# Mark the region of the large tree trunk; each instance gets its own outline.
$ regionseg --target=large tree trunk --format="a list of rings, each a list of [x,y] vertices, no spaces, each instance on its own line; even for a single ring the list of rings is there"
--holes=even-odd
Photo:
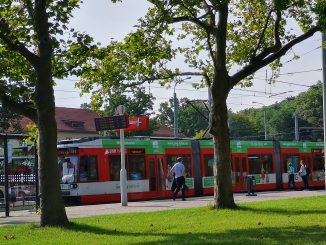
[[[222,76],[219,76],[216,81],[214,81],[212,88],[212,98],[213,98],[210,124],[210,132],[213,136],[214,146],[214,160],[215,164],[214,173],[215,182],[214,187],[214,204],[215,208],[233,208],[236,206],[234,200],[232,191],[231,168],[230,139],[228,124],[228,117],[226,101],[229,92],[228,87],[228,79]]]
[[[41,226],[59,226],[68,224],[68,220],[66,214],[60,188],[58,167],[57,160],[57,129],[54,114],[55,116],[54,95],[44,91],[52,89],[48,85],[52,84],[48,81],[46,83],[43,79],[42,84],[43,89],[39,89],[45,93],[40,98],[40,104],[37,105],[39,136],[38,141],[39,157],[38,155],[39,165],[40,195],[41,221],[40,219]]]
[[[68,220],[66,214],[62,196],[61,193],[59,179],[59,174],[57,160],[57,129],[55,117],[54,90],[53,92],[51,75],[50,71],[51,67],[48,62],[41,65],[42,69],[38,72],[37,93],[37,98],[36,102],[39,134],[38,137],[38,151],[40,192],[41,226],[60,226],[68,224]]]
[[[41,226],[60,226],[68,224],[68,220],[66,214],[60,188],[58,167],[57,160],[57,129],[55,117],[55,104],[52,75],[52,66],[51,62],[52,56],[52,46],[49,34],[46,10],[46,1],[38,0],[35,5],[36,14],[35,23],[39,45],[38,44],[39,60],[36,70],[37,77],[35,94],[36,93],[37,122],[39,130],[38,143],[39,157],[38,155],[39,165],[40,195],[41,221]]]

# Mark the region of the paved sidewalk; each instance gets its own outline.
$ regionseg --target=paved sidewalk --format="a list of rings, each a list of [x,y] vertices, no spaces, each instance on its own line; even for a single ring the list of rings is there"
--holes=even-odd
[[[213,196],[206,196],[204,197],[193,197],[189,198],[185,201],[181,201],[181,198],[174,201],[170,199],[133,202],[129,202],[127,207],[122,207],[120,203],[93,205],[76,206],[72,207],[66,207],[66,211],[69,219],[73,218],[86,217],[98,215],[104,215],[135,212],[151,212],[165,210],[206,206],[213,203]],[[326,190],[314,190],[312,191],[281,191],[261,192],[257,192],[257,196],[246,196],[246,193],[238,193],[234,194],[235,203],[283,199],[310,196],[317,196],[326,195]],[[34,223],[38,223],[40,220],[39,216],[33,211],[16,211],[10,213],[10,217],[4,217],[4,212],[0,213],[0,226],[13,224]]]

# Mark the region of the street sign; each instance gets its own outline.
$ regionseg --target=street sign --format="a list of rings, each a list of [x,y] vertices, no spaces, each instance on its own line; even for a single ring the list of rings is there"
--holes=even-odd
[[[116,116],[112,116],[99,118],[95,118],[95,121],[96,131],[107,130],[121,129],[128,128],[129,124],[129,122],[128,115],[120,115]]]
[[[145,116],[133,117],[129,117],[129,125],[125,130],[125,132],[134,131],[148,130],[149,126],[149,117],[144,115]],[[119,132],[117,129],[116,132]]]

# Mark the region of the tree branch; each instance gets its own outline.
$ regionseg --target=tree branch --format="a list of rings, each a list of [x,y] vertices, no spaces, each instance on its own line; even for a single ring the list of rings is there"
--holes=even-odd
[[[258,61],[263,59],[270,54],[275,52],[280,49],[282,44],[281,43],[280,39],[279,32],[281,17],[281,11],[277,10],[276,12],[277,16],[274,27],[274,45],[265,49],[259,54],[255,57],[251,58],[253,62]]]
[[[212,84],[211,80],[207,74],[206,72],[204,75],[204,77],[205,79],[209,88],[210,88]]]
[[[203,7],[205,8],[207,13],[209,14],[211,19],[215,19],[215,15],[212,10],[212,6],[211,6],[206,2],[208,1],[205,1],[203,2],[205,6]]]
[[[211,8],[205,0],[204,2],[204,8],[206,9],[207,15],[208,13],[210,18],[210,22],[209,24],[212,30],[215,26],[215,15],[212,10]],[[207,35],[207,42],[209,50],[210,55],[211,55],[214,66],[215,70],[217,66],[216,58],[214,54],[214,53],[211,41],[211,33],[207,32],[206,31]]]
[[[282,44],[281,44],[279,32],[280,30],[280,23],[282,19],[282,15],[280,10],[277,10],[276,13],[276,18],[274,28],[274,36],[275,46],[276,48],[280,48]]]
[[[209,13],[207,13],[202,16],[198,18],[194,17],[184,16],[176,17],[172,18],[172,19],[171,23],[175,23],[182,22],[186,21],[191,22],[203,28],[208,33],[212,33],[214,30],[207,24],[201,21],[200,22],[200,18],[202,18],[208,14]]]
[[[23,3],[25,7],[26,8],[30,18],[31,18],[32,22],[35,23],[34,13],[33,9],[33,5],[31,1],[32,0],[24,0]]]
[[[220,71],[226,71],[226,42],[228,14],[228,3],[222,3],[221,5],[220,3],[219,14],[219,18],[215,35],[217,48],[215,57],[217,61],[217,67],[214,68]]]
[[[255,57],[258,50],[260,46],[260,44],[261,44],[266,30],[268,26],[269,20],[271,16],[272,12],[272,9],[268,14],[266,21],[264,25],[264,27],[261,34],[259,38],[259,40],[253,54],[253,57]]]
[[[214,66],[215,70],[217,66],[217,64],[213,50],[211,42],[210,34],[208,32],[207,34],[207,42],[209,50],[210,55],[211,55]]]
[[[179,73],[172,73],[168,75],[164,76],[155,76],[146,78],[136,82],[132,82],[126,85],[123,85],[127,88],[128,87],[138,86],[143,84],[143,83],[157,80],[172,79],[178,76],[203,76],[207,75],[203,72],[181,72]]]
[[[15,101],[10,98],[11,97],[7,95],[3,92],[1,92],[0,95],[0,101],[1,101],[3,106],[7,108],[20,115],[27,117],[36,123],[37,121],[37,112],[35,108],[34,109],[33,104],[27,102],[21,103]]]
[[[276,52],[269,56],[264,59],[258,59],[260,60],[255,59],[255,61],[246,66],[241,70],[236,73],[232,76],[230,77],[231,81],[231,86],[234,86],[239,82],[248,76],[252,74],[258,70],[274,61],[282,56],[295,45],[307,39],[312,36],[317,32],[321,30],[320,26],[315,26],[305,33],[301,35],[289,42],[281,48]]]
[[[18,52],[24,57],[35,67],[37,66],[38,62],[38,56],[31,52],[20,42],[18,40],[12,32],[12,31],[9,26],[4,19],[0,15],[0,37],[10,50]],[[12,39],[15,38],[14,40]]]

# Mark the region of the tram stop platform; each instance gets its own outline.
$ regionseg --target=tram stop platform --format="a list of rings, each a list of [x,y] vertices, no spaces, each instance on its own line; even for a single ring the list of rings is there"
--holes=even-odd
[[[152,212],[166,210],[178,209],[196,207],[205,206],[213,204],[213,196],[204,196],[202,197],[190,197],[183,201],[179,198],[174,201],[171,199],[156,200],[132,202],[128,202],[128,206],[121,206],[121,203],[115,203],[94,205],[72,206],[66,207],[66,212],[69,219],[101,215],[106,215],[137,212]],[[274,200],[302,197],[326,195],[326,190],[311,190],[309,191],[277,191],[257,192],[257,196],[248,196],[247,193],[235,193],[234,198],[236,203],[250,202]],[[6,218],[4,212],[0,212],[0,226],[29,223],[39,223],[40,219],[39,215],[32,211],[24,210],[26,211],[14,211],[10,212],[10,216]]]

